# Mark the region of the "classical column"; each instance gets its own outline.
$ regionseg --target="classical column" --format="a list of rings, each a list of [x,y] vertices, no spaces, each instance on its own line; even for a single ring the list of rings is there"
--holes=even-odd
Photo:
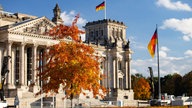
[[[25,85],[25,64],[24,59],[25,61],[25,52],[24,51],[25,47],[25,43],[21,43],[20,48],[20,76],[22,76],[18,78],[20,78],[20,83],[22,86]]]
[[[109,56],[107,55],[106,63],[107,65],[106,64],[107,76],[107,87],[109,90],[110,86],[110,78],[111,78],[110,74],[109,63]]]
[[[27,55],[27,48],[28,47],[24,48],[24,59],[25,57],[24,62],[24,66],[23,64],[24,68],[24,72],[23,75],[24,81],[24,85],[27,86],[27,58],[28,60]]]
[[[130,66],[131,68],[130,63],[131,61],[129,57],[128,66],[128,81],[129,79],[128,84],[129,82],[128,87],[129,90],[132,89],[131,86],[131,73],[130,68],[131,70]]]
[[[12,66],[11,59],[13,58],[9,59],[8,60],[8,71],[9,69],[8,78],[8,83],[7,81],[8,85],[11,85],[12,79],[12,73],[11,64]],[[12,50],[11,52],[12,43],[14,43],[12,41],[8,41],[7,44],[6,48],[7,46],[7,56],[13,56],[11,54]]]
[[[128,71],[129,73],[128,66],[129,68],[128,64],[128,60],[125,60],[125,89],[128,89],[129,87],[128,88],[129,84],[129,78]]]
[[[113,75],[112,73],[113,77],[112,80],[113,84],[113,88],[117,87],[116,86],[116,80],[115,82],[116,78],[116,76],[115,69],[116,71],[115,63],[115,59],[113,59],[112,61],[113,65],[112,63],[113,73]]]
[[[119,71],[118,73],[119,68],[119,64],[118,66],[119,61],[116,56],[116,64],[115,62],[116,66],[116,88],[119,88],[119,77],[118,75]]]
[[[9,84],[14,85],[16,84],[14,84],[15,80],[15,66],[16,60],[15,62],[16,55],[15,57],[16,53],[16,49],[14,47],[11,52],[11,62],[12,66],[11,64],[11,69],[12,71],[8,74],[11,74],[11,83]]]
[[[108,87],[108,69],[107,65],[108,67],[107,63],[108,63],[106,58],[105,56],[103,63],[104,61],[104,69],[103,67],[104,73],[102,73],[106,75],[106,79],[104,79],[104,85],[107,89]]]
[[[109,52],[107,48],[106,57],[106,73],[107,77],[106,81],[107,85],[106,84],[107,89],[110,89],[110,83],[111,85],[110,80],[112,78],[111,75],[110,70],[109,66],[110,67],[109,65],[110,61],[109,56]]]
[[[131,77],[130,66],[131,56],[131,52],[129,52],[131,51],[127,52],[126,57],[126,75],[127,73],[126,77],[129,79],[125,81],[129,81],[127,82],[128,84],[128,89],[131,90]],[[127,86],[126,85],[126,87],[127,87]]]
[[[118,87],[117,84],[118,86],[117,81],[117,76],[118,78],[117,74],[118,76],[117,71],[117,60],[115,56],[113,59],[113,79],[114,85],[113,83],[115,89],[116,88]]]
[[[126,90],[128,88],[129,91],[131,88],[131,78],[130,65],[130,61],[131,61],[129,57],[126,59],[126,84],[127,82],[126,86]],[[128,85],[128,86],[127,87],[127,85]]]
[[[33,66],[32,69],[33,67],[32,71],[33,69],[32,78],[32,82],[35,82],[37,73],[37,45],[34,45],[33,48],[33,53],[32,58],[33,56],[33,60],[32,64],[33,62]]]

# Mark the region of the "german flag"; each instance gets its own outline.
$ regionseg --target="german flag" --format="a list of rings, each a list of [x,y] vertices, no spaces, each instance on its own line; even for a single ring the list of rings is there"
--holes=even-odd
[[[153,58],[155,54],[156,46],[158,40],[156,39],[158,39],[157,28],[156,29],[149,43],[148,44],[148,50],[150,54],[152,57]]]
[[[102,3],[96,6],[96,11],[102,10],[105,9],[105,1],[102,2]]]

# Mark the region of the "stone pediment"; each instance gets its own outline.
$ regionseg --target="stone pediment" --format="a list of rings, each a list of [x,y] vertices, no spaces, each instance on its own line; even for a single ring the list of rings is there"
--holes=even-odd
[[[9,32],[22,34],[22,33],[26,35],[27,34],[42,35],[43,35],[56,25],[51,21],[45,17],[39,17],[41,18],[31,19],[33,20],[28,20],[13,24],[14,25],[9,25],[9,29],[8,30]]]

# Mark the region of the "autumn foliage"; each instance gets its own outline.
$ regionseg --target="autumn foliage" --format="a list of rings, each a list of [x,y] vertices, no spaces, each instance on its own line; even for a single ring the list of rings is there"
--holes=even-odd
[[[134,89],[134,95],[135,99],[142,99],[140,100],[150,99],[150,86],[148,82],[143,78],[139,78],[137,82],[136,83],[136,84],[133,89]]]
[[[43,68],[43,72],[39,73],[37,77],[42,77],[42,79],[44,83],[42,87],[42,91],[38,91],[37,95],[41,93],[41,92],[54,94],[59,92],[59,90],[62,90],[66,92],[66,96],[68,97],[72,95],[79,95],[80,93],[84,93],[84,90],[88,90],[92,92],[94,96],[98,95],[102,96],[105,92],[105,88],[100,85],[98,81],[102,79],[102,75],[100,73],[99,65],[100,65],[98,61],[99,58],[95,56],[95,52],[93,48],[89,46],[82,43],[79,37],[79,34],[84,33],[83,31],[79,30],[76,24],[78,17],[78,15],[71,26],[61,25],[57,26],[50,30],[49,35],[53,37],[53,39],[59,40],[60,42],[59,43],[54,45],[47,48],[47,51],[44,56],[47,62],[43,67],[38,67],[40,68],[38,69]],[[69,37],[73,40],[69,41],[65,41],[62,39],[66,38],[69,38]],[[103,93],[102,93],[98,91],[103,89]]]

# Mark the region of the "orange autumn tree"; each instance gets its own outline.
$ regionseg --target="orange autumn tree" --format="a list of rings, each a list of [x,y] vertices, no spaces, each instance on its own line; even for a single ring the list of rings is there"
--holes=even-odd
[[[89,46],[82,43],[80,37],[79,39],[79,34],[84,33],[83,31],[79,30],[77,26],[76,25],[78,17],[78,15],[73,22],[71,26],[61,25],[57,26],[53,28],[49,31],[49,35],[53,37],[55,39],[60,41],[59,43],[52,46],[48,47],[46,54],[43,56],[46,58],[47,64],[42,67],[38,69],[43,68],[43,72],[39,73],[36,77],[41,77],[44,83],[42,87],[41,91],[38,92],[37,95],[41,93],[41,92],[46,93],[50,93],[54,94],[59,92],[60,88],[61,89],[66,92],[66,97],[77,95],[81,94],[79,93],[84,93],[84,90],[88,90],[92,92],[94,96],[98,95],[103,97],[106,89],[98,83],[102,78],[100,71],[98,59],[99,59],[96,55],[95,57],[95,52],[93,48]],[[73,40],[67,42],[62,39],[66,38],[70,38],[69,37]],[[99,92],[99,90],[103,90],[103,93]]]
[[[148,82],[143,78],[139,78],[136,84],[133,89],[134,91],[134,95],[135,99],[139,99],[143,100],[150,99],[150,86]]]

